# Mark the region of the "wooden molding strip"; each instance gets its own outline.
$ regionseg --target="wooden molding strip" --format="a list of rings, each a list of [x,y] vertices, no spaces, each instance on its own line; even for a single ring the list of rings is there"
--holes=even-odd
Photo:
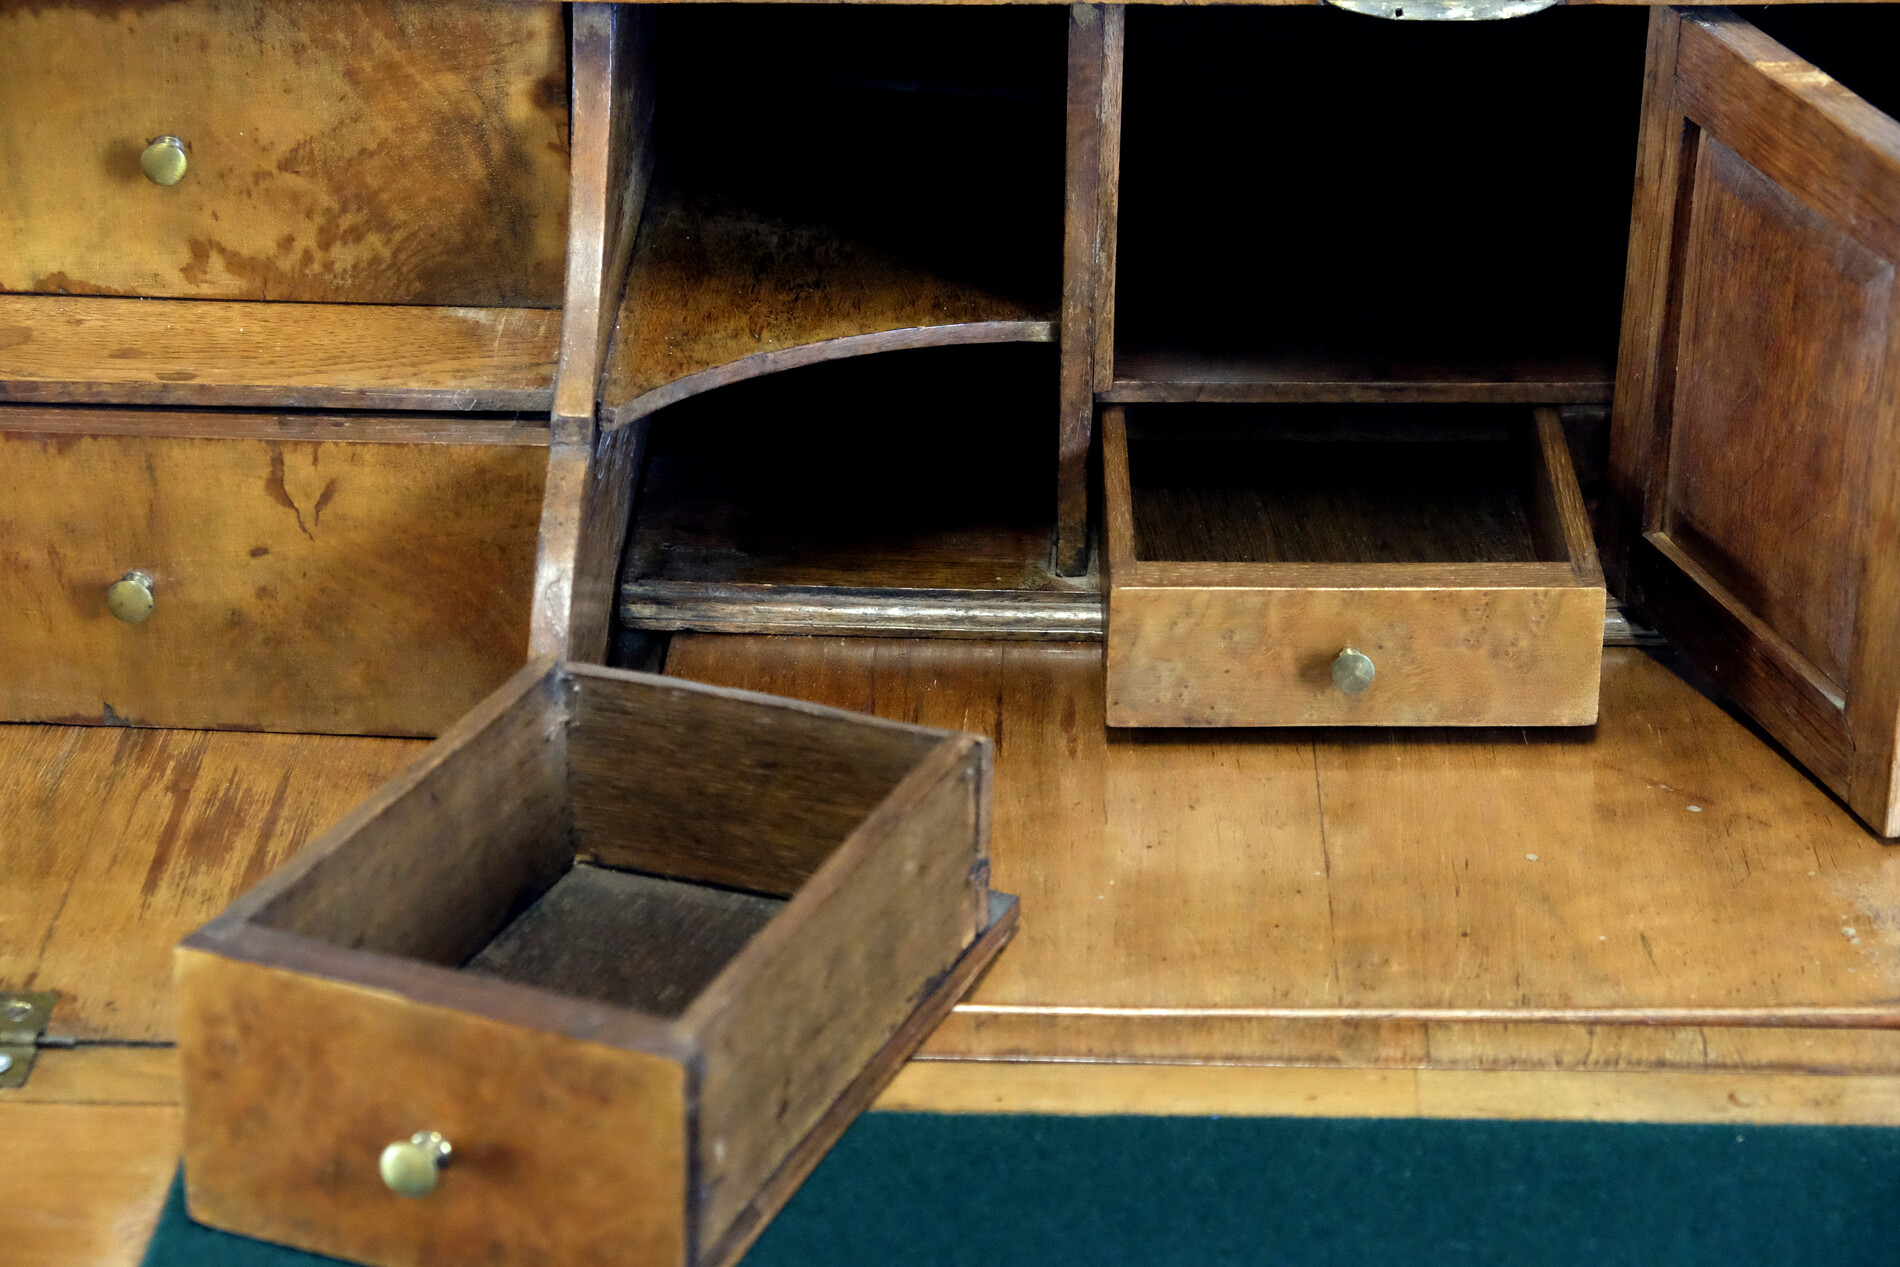
[[[912,636],[1050,641],[1102,641],[1106,622],[1103,598],[1098,592],[925,590],[750,585],[717,583],[635,582],[622,587],[619,606],[620,625],[629,629],[723,633],[897,637]],[[1666,642],[1658,633],[1634,620],[1612,599],[1605,608],[1604,646],[1654,646]]]

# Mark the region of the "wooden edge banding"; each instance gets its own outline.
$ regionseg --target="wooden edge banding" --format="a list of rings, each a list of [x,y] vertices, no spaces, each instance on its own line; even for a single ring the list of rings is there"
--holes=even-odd
[[[613,684],[647,690],[658,690],[746,702],[758,706],[847,724],[862,729],[882,729],[941,741],[975,738],[961,732],[903,722],[779,695],[691,681],[687,679],[608,667],[592,663],[569,662],[559,665],[563,675],[578,685],[580,698],[575,711],[585,710],[591,683]]]
[[[445,412],[546,412],[554,399],[553,388],[493,389],[459,387],[426,388],[422,387],[361,388],[304,384],[246,384],[24,380],[0,380],[0,402],[59,404],[80,402],[109,405],[223,407],[272,409],[291,408],[440,411]]]
[[[194,934],[177,947],[180,954],[209,954],[271,970],[289,972],[398,996],[422,1005],[488,1017],[496,1021],[623,1049],[663,1056],[689,1066],[698,1059],[697,1043],[673,1021],[610,1003],[561,995],[538,987],[447,966],[330,944],[310,937],[248,923],[214,945]]]
[[[1044,319],[970,322],[872,332],[824,340],[754,354],[727,364],[690,374],[617,403],[606,402],[606,425],[617,428],[672,404],[719,387],[791,369],[876,353],[938,347],[1024,342],[1043,343],[1056,341],[1057,324]]]
[[[1116,1007],[1027,1004],[1015,1005],[962,1003],[954,1008],[959,1015],[1075,1017],[1166,1021],[1193,1020],[1349,1022],[1373,1024],[1391,1022],[1598,1025],[1665,1027],[1857,1029],[1900,1029],[1900,1004],[1739,1008],[1611,1007],[1530,1008],[1284,1007]]]
[[[1161,561],[1138,561],[1128,564],[1112,583],[1114,590],[1139,589],[1352,590],[1426,590],[1459,589],[1487,590],[1574,589],[1581,585],[1569,563],[1513,562],[1425,564],[1397,563],[1241,563]]]
[[[1249,382],[1139,379],[1117,379],[1095,397],[1101,403],[1352,403],[1548,404],[1553,405],[1610,404],[1614,394],[1610,379],[1533,381],[1435,381],[1412,379],[1294,379]]]
[[[990,892],[990,923],[979,938],[969,947],[789,1155],[715,1246],[697,1260],[701,1267],[728,1267],[739,1260],[855,1119],[872,1104],[1014,934],[1020,907],[1014,896]]]
[[[1539,459],[1555,505],[1569,561],[1579,580],[1589,584],[1603,585],[1603,575],[1585,503],[1576,477],[1560,415],[1556,408],[1547,406],[1534,409]]]
[[[1055,570],[1061,575],[1079,575],[1087,565],[1088,494],[1087,467],[1094,422],[1097,293],[1102,267],[1101,171],[1107,24],[1103,6],[1076,2],[1069,7],[1066,65],[1064,231],[1057,449]]]
[[[779,633],[795,635],[914,636],[1052,641],[1097,639],[1102,635],[1101,597],[1097,591],[919,590],[756,585],[684,582],[634,582],[622,587],[618,614],[624,628],[719,633]]]
[[[227,414],[173,411],[23,406],[0,413],[0,433],[21,434],[120,436],[172,439],[238,439],[312,443],[493,445],[547,448],[549,430],[539,423],[477,422],[450,417],[420,419],[408,414],[392,416],[278,414]]]
[[[1132,501],[1125,414],[1123,407],[1118,404],[1105,409],[1102,416],[1103,474],[1105,500],[1103,520],[1109,586],[1116,584],[1116,574],[1125,574],[1136,562]]]

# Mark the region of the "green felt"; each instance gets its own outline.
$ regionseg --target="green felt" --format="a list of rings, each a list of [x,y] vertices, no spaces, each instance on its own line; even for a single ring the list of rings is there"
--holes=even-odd
[[[860,1118],[747,1256],[748,1267],[922,1267],[1096,1264],[1861,1264],[1900,1260],[1900,1131],[1888,1129],[1391,1120],[970,1116],[874,1113]],[[176,1186],[145,1259],[145,1267],[305,1267],[331,1261],[204,1229],[188,1221]]]

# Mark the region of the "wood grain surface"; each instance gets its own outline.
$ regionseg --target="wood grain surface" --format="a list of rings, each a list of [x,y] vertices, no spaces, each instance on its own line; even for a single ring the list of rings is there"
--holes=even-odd
[[[567,418],[594,417],[603,362],[650,180],[654,155],[650,137],[654,89],[646,10],[621,6],[577,10],[572,14],[573,144],[562,356],[553,412]]]
[[[531,569],[547,451],[545,429],[494,423],[418,425],[414,419],[163,414],[18,408],[0,415],[0,536],[12,543],[0,563],[15,601],[0,618],[0,718],[427,736],[447,726],[519,667],[527,647]],[[135,568],[153,579],[154,612],[143,624],[124,624],[106,609],[106,588]]]
[[[1110,406],[1102,418],[1107,572],[1106,719],[1113,726],[1386,725],[1586,725],[1596,721],[1605,594],[1593,552],[1573,562],[1569,551],[1588,547],[1580,495],[1555,413],[1515,418],[1488,458],[1472,456],[1487,442],[1338,440],[1353,418],[1324,416],[1307,439],[1275,440],[1273,414],[1238,432],[1195,431],[1172,410],[1137,450],[1123,406]],[[1370,687],[1350,695],[1333,684],[1333,661],[1349,646],[1372,658],[1377,675]],[[1531,506],[1550,531],[1533,533]],[[1461,451],[1454,460],[1431,456],[1440,447]],[[1416,492],[1414,478],[1438,485]]]
[[[460,719],[406,769],[370,794],[327,834],[220,915],[219,928],[248,922],[331,946],[455,968],[476,953],[527,904],[543,893],[566,871],[573,857],[572,819],[567,811],[566,688],[545,659],[522,668]]]
[[[989,745],[969,736],[944,736],[814,873],[779,916],[753,939],[681,1021],[699,1039],[701,1058],[694,1166],[698,1244],[716,1246],[772,1176],[859,1077],[991,922],[987,857]]]
[[[1900,861],[1757,731],[1716,702],[1684,665],[1635,648],[1604,651],[1602,716],[1593,731],[1269,731],[1117,733],[1104,729],[1101,648],[1093,646],[676,636],[667,672],[989,734],[998,739],[992,882],[1033,913],[1012,948],[925,1048],[936,1057],[1537,1070],[1759,1070],[1889,1074],[1900,1060],[1900,1013],[1891,1001],[1900,972]]]
[[[8,1263],[24,1267],[133,1267],[140,1262],[177,1167],[181,1114],[176,1105],[25,1104],[0,1099],[0,1128],[11,1141],[31,1141],[31,1163],[8,1166],[8,1199],[0,1209],[0,1237],[5,1240]]]
[[[791,897],[946,736],[910,728],[863,725],[861,719],[727,693],[689,690],[657,678],[632,682],[609,670],[582,679],[568,747],[568,791],[578,856],[601,863],[780,897]]]
[[[540,309],[452,308],[0,295],[0,400],[240,407],[543,411],[551,399],[560,312]]]
[[[492,975],[572,996],[602,1000],[661,1016],[678,1016],[744,945],[783,907],[783,900],[583,864],[574,867],[463,966],[468,971]]]
[[[1097,394],[1104,402],[1403,403],[1447,402],[1542,403],[1565,404],[1610,403],[1614,376],[1610,362],[1582,357],[1481,361],[1409,360],[1343,351],[1331,356],[1308,353],[1215,354],[1133,348],[1117,353],[1114,379]]]
[[[1900,411],[1895,410],[1896,261],[1900,261],[1900,124],[1731,12],[1658,16],[1651,43],[1675,68],[1647,86],[1643,173],[1631,254],[1674,243],[1658,262],[1633,270],[1624,340],[1625,380],[1614,424],[1612,533],[1632,599],[1823,780],[1880,831],[1900,835],[1900,793],[1895,764],[1900,665],[1887,634],[1900,614],[1894,555],[1900,548]]]
[[[1093,443],[1096,361],[1102,345],[1100,315],[1106,292],[1112,292],[1114,236],[1113,206],[1120,179],[1113,160],[1119,150],[1122,43],[1125,27],[1123,7],[1080,4],[1070,6],[1067,58],[1064,227],[1056,497],[1055,569],[1063,575],[1079,575],[1086,567],[1089,548],[1088,459]]]
[[[608,351],[601,400],[616,421],[628,421],[691,395],[762,374],[856,355],[920,347],[1055,339],[1053,312],[1015,298],[935,275],[910,261],[821,225],[799,224],[670,189],[655,192],[638,236],[618,322]]]
[[[559,306],[566,234],[568,133],[564,24],[558,7],[468,0],[213,0],[116,8],[10,2],[0,6],[0,40],[10,52],[0,97],[0,289],[25,292],[550,308]],[[183,180],[167,189],[143,177],[139,155],[163,134],[183,140],[190,165]]]
[[[170,979],[170,946],[298,851],[427,746],[415,740],[8,724],[0,735],[0,868],[10,879],[0,890],[0,980],[7,988],[60,990],[51,1032],[92,1040],[171,1041],[175,1036]]]
[[[547,1032],[375,990],[181,948],[178,961],[187,1197],[194,1219],[334,1256],[406,1267],[486,1261],[683,1264],[686,1254],[686,1069],[668,1058]],[[386,1190],[376,1167],[382,1148],[422,1130],[439,1130],[456,1150],[435,1191],[424,1200],[405,1200]]]

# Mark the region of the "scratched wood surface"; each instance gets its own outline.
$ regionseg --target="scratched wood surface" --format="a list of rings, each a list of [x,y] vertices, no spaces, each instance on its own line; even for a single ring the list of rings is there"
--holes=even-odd
[[[545,411],[551,399],[562,314],[557,310],[311,304],[0,295],[0,400],[157,405]]]
[[[545,473],[547,432],[542,427],[390,417],[168,413],[15,407],[0,416],[0,536],[11,543],[0,569],[12,601],[0,615],[0,718],[16,721],[99,721],[348,733],[437,734],[512,673],[526,656],[535,543]],[[143,624],[122,623],[106,607],[107,588],[133,568],[151,577],[154,607]]]
[[[0,732],[0,874],[0,987],[61,991],[50,1031],[90,1040],[170,1041],[176,1036],[171,1006],[171,946],[352,808],[426,746],[416,740],[8,724]]]
[[[993,883],[1024,900],[1020,939],[925,1048],[931,1056],[1583,1070],[1736,1069],[1889,1073],[1900,1064],[1900,1031],[1801,1028],[1817,1018],[1867,1027],[1900,1021],[1900,859],[1768,742],[1661,659],[1635,648],[1605,650],[1601,722],[1591,731],[1107,733],[1100,647],[676,636],[667,672],[990,734],[998,740]]]
[[[8,1],[0,6],[0,42],[9,52],[0,92],[0,290],[44,293],[547,307],[561,303],[566,231],[568,98],[563,14],[558,6],[492,3],[487,0],[215,0],[115,6]],[[163,134],[182,139],[190,165],[179,184],[162,188],[142,175],[139,155]]]

